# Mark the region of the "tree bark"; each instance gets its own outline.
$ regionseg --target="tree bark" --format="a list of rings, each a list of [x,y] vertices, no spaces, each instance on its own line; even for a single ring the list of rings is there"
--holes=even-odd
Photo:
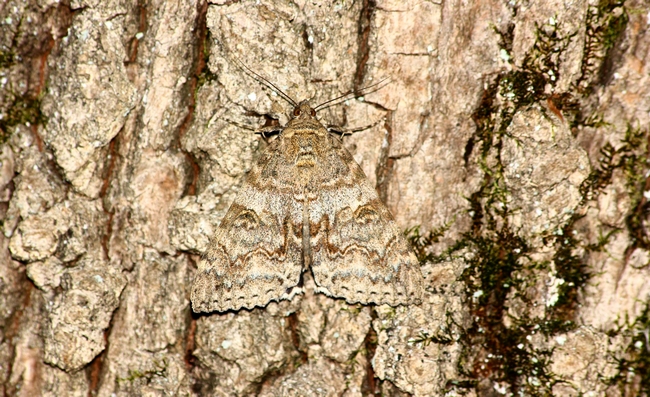
[[[0,210],[3,232],[0,236],[0,388],[4,396],[260,395],[265,396],[468,395],[638,396],[650,394],[650,241],[648,235],[650,188],[650,5],[642,0],[452,1],[186,1],[9,0],[0,6]],[[189,293],[198,260],[265,142],[250,131],[274,120],[286,124],[289,105],[238,64],[242,63],[293,98],[318,104],[353,89],[357,97],[318,113],[322,122],[358,131],[343,140],[411,239],[427,283],[423,304],[404,307],[350,305],[314,292],[308,279],[306,295],[251,310],[197,316],[190,310]],[[391,82],[377,91],[362,89],[386,78]]]

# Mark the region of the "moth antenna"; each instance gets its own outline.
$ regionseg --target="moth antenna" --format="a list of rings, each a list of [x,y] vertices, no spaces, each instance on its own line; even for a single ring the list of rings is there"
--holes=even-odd
[[[366,95],[377,91],[381,89],[387,85],[391,83],[391,79],[387,77],[374,84],[364,87],[356,91],[355,90],[351,90],[335,98],[331,99],[316,106],[314,109],[316,111],[322,110],[332,106],[334,106],[352,97],[356,97]]]
[[[270,81],[254,71],[237,58],[234,58],[236,64],[246,72],[252,74],[255,79],[259,82],[265,85],[271,89],[296,108],[298,106],[297,102],[290,97],[290,96],[285,93],[274,84],[270,82]]]

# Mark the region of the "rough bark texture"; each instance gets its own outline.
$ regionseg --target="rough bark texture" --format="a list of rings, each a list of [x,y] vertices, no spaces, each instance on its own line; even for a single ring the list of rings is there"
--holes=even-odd
[[[314,2],[310,1],[8,0],[0,5],[0,212],[4,223],[0,241],[0,395],[14,396],[258,395],[262,396],[469,395],[637,396],[650,394],[650,241],[648,235],[650,188],[650,5],[642,0],[452,1],[371,0]],[[311,98],[315,104],[390,77],[390,86],[320,113],[323,122],[361,130],[345,142],[413,242],[426,278],[427,292],[422,306],[401,307],[349,305],[308,291],[305,296],[262,309],[198,316],[190,312],[189,291],[196,263],[263,143],[250,130],[274,119],[286,122],[287,104],[236,66],[238,59],[298,100]]]

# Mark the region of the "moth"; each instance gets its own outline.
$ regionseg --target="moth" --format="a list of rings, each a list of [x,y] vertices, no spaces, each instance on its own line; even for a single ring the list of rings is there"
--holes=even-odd
[[[296,102],[264,79],[294,106],[292,117],[285,127],[278,129],[279,135],[268,145],[248,174],[240,190],[215,233],[207,251],[199,262],[191,293],[192,308],[196,312],[206,312],[248,309],[284,299],[291,299],[302,291],[302,272],[312,272],[316,292],[332,297],[343,298],[349,303],[402,305],[421,302],[423,278],[418,261],[389,211],[362,170],[342,143],[341,137],[329,131],[316,117],[316,112],[322,105],[312,108],[308,101]]]

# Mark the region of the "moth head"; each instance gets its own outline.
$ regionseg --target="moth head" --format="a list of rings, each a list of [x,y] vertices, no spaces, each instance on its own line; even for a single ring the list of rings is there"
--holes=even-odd
[[[309,105],[308,101],[302,101],[294,108],[293,113],[293,117],[296,118],[314,118],[316,115],[316,110]]]

